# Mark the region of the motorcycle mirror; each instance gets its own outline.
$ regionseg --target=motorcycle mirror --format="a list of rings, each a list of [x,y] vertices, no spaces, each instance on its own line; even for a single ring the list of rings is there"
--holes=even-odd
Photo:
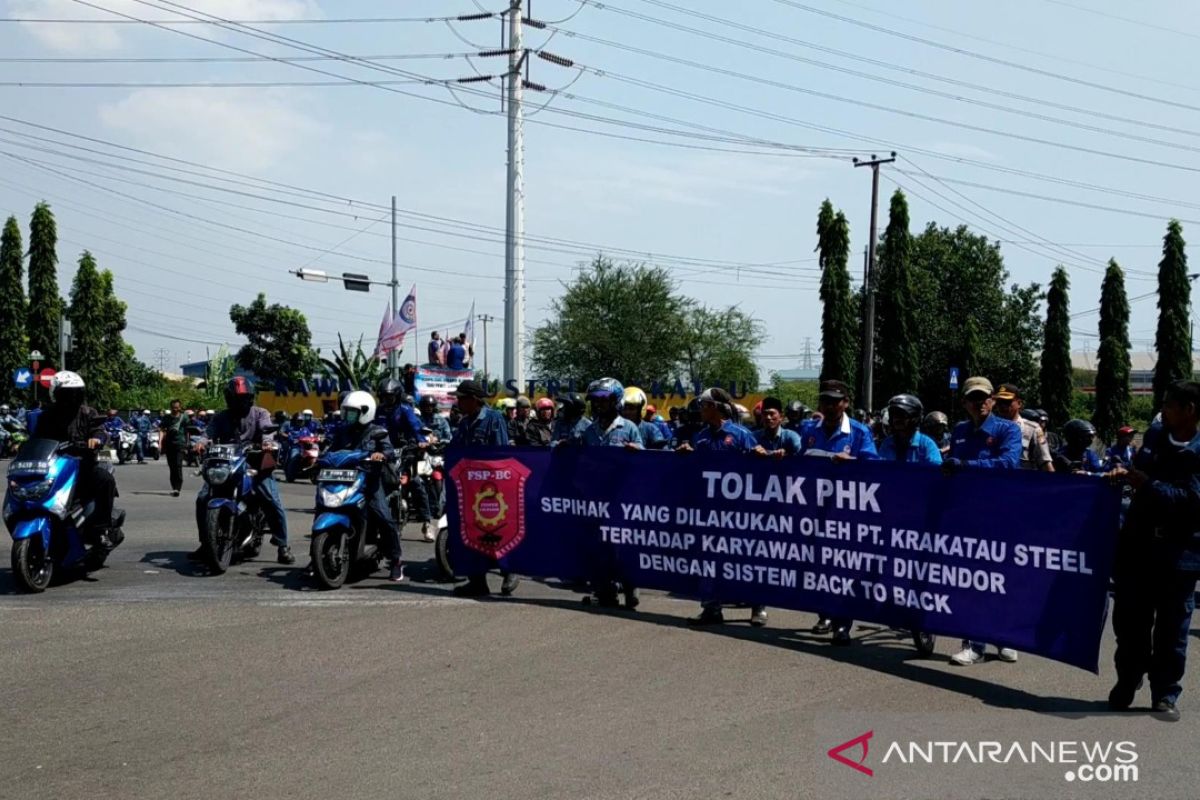
[[[372,441],[380,441],[389,437],[389,433],[387,430],[381,429],[372,432],[371,437],[370,437]]]

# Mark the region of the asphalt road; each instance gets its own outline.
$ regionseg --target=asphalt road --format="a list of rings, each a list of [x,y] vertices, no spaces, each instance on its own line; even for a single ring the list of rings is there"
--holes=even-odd
[[[683,622],[697,604],[648,591],[640,613],[586,611],[576,592],[527,579],[512,599],[455,599],[433,574],[430,549],[411,527],[404,540],[411,581],[392,585],[380,574],[331,593],[313,590],[303,577],[313,488],[302,484],[282,488],[299,563],[287,568],[263,559],[210,578],[183,558],[195,545],[192,503],[199,479],[188,475],[183,498],[169,497],[165,462],[118,469],[128,538],[103,571],[32,597],[15,593],[5,551],[0,572],[0,798],[455,798],[1196,797],[1200,779],[1199,712],[1190,713],[1186,700],[1200,695],[1195,669],[1186,681],[1184,721],[1170,726],[1140,714],[1108,715],[1103,702],[1111,681],[1111,634],[1105,642],[1100,676],[1027,655],[1014,665],[993,661],[963,669],[945,663],[957,642],[941,641],[937,659],[920,659],[903,635],[862,623],[853,648],[835,649],[807,632],[813,615],[773,610],[768,628],[751,630],[741,609],[721,629],[691,630]],[[1138,782],[1106,783],[1067,779],[1062,763],[908,764],[884,756],[890,741],[927,740],[1026,742],[1130,740],[1137,746]],[[825,751],[868,730],[872,777],[830,759]]]

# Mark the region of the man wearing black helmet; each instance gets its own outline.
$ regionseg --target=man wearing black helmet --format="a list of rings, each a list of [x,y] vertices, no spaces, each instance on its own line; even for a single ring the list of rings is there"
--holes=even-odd
[[[671,449],[677,449],[685,443],[690,443],[693,438],[703,429],[704,425],[701,415],[701,403],[697,396],[689,401],[681,417],[681,423],[676,429],[671,445]]]
[[[576,444],[580,442],[584,433],[591,426],[591,420],[585,415],[586,404],[582,396],[576,393],[572,392],[560,397],[561,406],[558,418],[554,421],[551,431],[551,444],[555,444],[565,441]]]
[[[274,449],[275,444],[267,430],[273,427],[268,411],[254,404],[255,389],[250,380],[242,376],[236,376],[227,383],[224,390],[226,409],[214,415],[208,425],[207,438],[214,444],[243,444],[260,446],[265,450]],[[291,565],[295,560],[288,543],[287,519],[277,485],[271,474],[260,474],[254,480],[253,491],[260,497],[263,514],[272,533],[271,543],[277,547],[277,559],[280,564]],[[207,523],[208,485],[204,484],[198,494],[195,507],[198,532],[201,537]],[[205,548],[203,543],[188,556],[192,560],[200,561],[204,559]]]
[[[887,406],[888,418],[891,435],[882,440],[878,449],[879,458],[883,460],[936,465],[940,466],[943,460],[940,450],[934,440],[918,430],[918,426],[923,417],[923,405],[917,396],[909,394],[901,394],[890,399]]]
[[[1091,475],[1100,475],[1105,473],[1105,467],[1098,455],[1091,449],[1096,436],[1096,429],[1090,422],[1080,419],[1071,419],[1062,429],[1063,446],[1053,454],[1057,471],[1068,473]]]
[[[934,441],[943,460],[948,456],[951,444],[949,420],[945,413],[938,411],[932,411],[925,415],[921,423],[921,432]]]
[[[786,405],[785,412],[786,421],[783,427],[800,435],[804,425],[807,421],[810,411],[800,400],[792,400]]]
[[[393,378],[387,378],[380,385],[380,407],[377,413],[375,423],[387,429],[393,446],[397,448],[414,445],[424,448],[428,441],[424,431],[426,427],[414,409],[414,398],[405,392],[403,384]],[[432,522],[430,492],[421,476],[415,476],[419,483],[410,495],[417,521],[421,523],[422,536],[427,541],[434,541],[435,537]],[[406,521],[400,520],[401,528]]]

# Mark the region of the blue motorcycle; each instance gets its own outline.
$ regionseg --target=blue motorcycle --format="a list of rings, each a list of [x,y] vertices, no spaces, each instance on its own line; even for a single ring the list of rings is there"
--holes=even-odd
[[[48,587],[56,573],[72,570],[92,571],[101,568],[112,548],[86,540],[81,530],[94,509],[93,503],[83,504],[77,495],[81,458],[68,451],[82,452],[67,443],[46,439],[30,439],[23,444],[8,468],[8,485],[3,508],[4,521],[13,538],[12,569],[17,583],[25,592],[40,593]],[[123,538],[124,511],[114,511],[109,527],[109,542],[114,548]],[[111,460],[100,459],[111,471]]]
[[[246,560],[255,558],[261,551],[262,541],[268,528],[259,497],[254,491],[254,483],[263,467],[269,470],[274,465],[266,465],[264,450],[246,445],[225,445],[211,445],[204,459],[201,474],[209,489],[206,522],[202,537],[207,566],[216,574],[224,574],[235,559]]]
[[[311,543],[311,573],[320,585],[329,589],[339,589],[348,578],[352,569],[359,568],[368,574],[378,570],[384,555],[379,546],[379,534],[368,522],[366,486],[370,471],[387,468],[386,462],[370,461],[371,452],[363,451],[335,451],[322,456],[317,474],[316,506]]]

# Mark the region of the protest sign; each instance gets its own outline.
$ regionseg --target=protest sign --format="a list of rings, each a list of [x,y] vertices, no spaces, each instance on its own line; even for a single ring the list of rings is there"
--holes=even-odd
[[[769,460],[727,453],[628,452],[619,448],[561,448],[553,450],[506,448],[448,452],[448,503],[451,561],[464,576],[498,565],[519,574],[577,580],[615,577],[634,585],[712,600],[805,610],[1009,646],[1096,671],[1119,511],[1119,493],[1101,480],[1021,471],[964,469],[952,475],[921,465],[805,458]]]

